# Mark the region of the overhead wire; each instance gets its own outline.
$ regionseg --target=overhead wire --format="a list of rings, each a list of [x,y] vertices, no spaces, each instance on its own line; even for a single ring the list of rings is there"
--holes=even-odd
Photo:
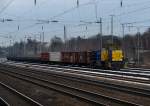
[[[22,29],[24,30],[29,28],[31,28],[37,25],[37,24],[33,24],[25,27],[20,30],[20,28],[19,29],[20,32]],[[17,19],[13,19],[13,21],[19,21],[20,22],[20,21],[23,22],[23,21],[38,21],[33,19],[27,19],[28,20],[24,19],[24,20],[17,20]],[[14,0],[12,0],[1,10],[4,11]],[[18,30],[12,32],[10,32],[4,35],[9,35],[9,34],[17,33],[18,32]],[[47,0],[45,0],[42,2],[42,6]],[[23,13],[31,12],[32,9],[30,9],[31,10]],[[18,18],[18,16],[15,16],[16,18]],[[19,17],[20,18],[24,16]],[[20,27],[20,26],[19,26]]]
[[[128,11],[128,12],[122,12],[122,13],[114,15],[117,17],[123,16],[126,15],[126,16],[130,14],[133,14],[138,12],[141,12],[142,11],[150,8],[150,6],[147,6],[146,5],[141,8],[135,9],[131,11]],[[130,5],[123,5],[123,2],[121,3],[121,8],[125,8],[128,7],[129,8],[129,7],[135,7],[135,6],[140,5],[140,6],[142,5],[145,4],[145,3],[148,4],[150,1],[142,2],[142,3],[140,2],[140,3],[134,3],[134,4],[130,4]],[[150,19],[149,20],[135,21],[134,22],[128,22],[128,23],[137,24],[137,23],[144,23],[144,22],[147,22],[150,21]],[[117,8],[120,8],[119,6]],[[115,10],[113,9],[113,11]],[[145,6],[146,6],[146,7]],[[119,9],[120,10],[120,9]]]
[[[150,9],[150,6],[146,7],[145,7],[133,10],[134,11],[124,12],[120,14],[115,15],[117,16],[120,16],[128,14],[132,14],[133,13],[142,11],[148,9]]]
[[[136,9],[128,12],[124,12],[116,15],[116,16],[120,16],[129,14],[142,11],[150,8],[149,6],[147,7],[143,6],[145,7],[139,8],[141,9]],[[136,23],[141,23],[146,21],[144,20],[145,21],[133,22]],[[125,6],[126,7],[132,6],[134,4]],[[143,2],[143,4],[146,3],[150,2],[150,1],[146,1],[148,2]],[[138,4],[142,4],[140,3],[135,3]],[[123,4],[120,5],[123,6]]]
[[[122,10],[124,8],[128,8],[132,7],[139,6],[150,3],[150,1],[141,2],[129,4],[130,5],[125,5],[123,1],[122,2],[122,8],[121,6]],[[109,11],[105,12],[107,14],[111,13],[116,10],[119,10],[120,12],[120,5],[114,8]]]
[[[72,11],[78,7],[74,7],[65,11],[63,13],[58,14],[52,17],[52,18],[60,16],[69,12]],[[18,20],[16,19],[16,20],[14,19],[14,21],[22,21],[23,22],[23,21],[37,21],[38,20],[28,19],[26,20],[25,18],[24,20]],[[88,2],[89,3],[81,4],[79,5],[79,7],[87,5],[92,4],[93,2]],[[9,4],[12,2],[12,0],[11,1]],[[7,8],[8,6],[6,6]],[[22,18],[20,17],[20,18]],[[14,0],[13,1],[14,1]],[[45,0],[46,1],[46,0]],[[17,18],[17,17],[16,17]]]
[[[12,14],[4,13],[10,16],[12,16],[16,18],[17,21],[17,17],[19,19],[23,19],[23,18],[24,16],[25,15],[29,13],[32,13],[34,9],[33,7],[28,10],[22,13],[23,15],[19,16]],[[40,4],[40,7],[44,5],[45,3],[46,5],[47,0],[43,0]],[[39,8],[39,5],[36,5],[36,8]],[[24,19],[25,20],[30,20],[28,19]],[[31,21],[33,20],[32,18]]]
[[[2,34],[5,35],[9,35],[14,34],[27,29],[32,28],[36,26],[37,26],[37,24],[34,24],[24,27],[20,30],[17,29],[16,31],[9,32],[6,34]]]
[[[5,6],[0,10],[0,14],[1,14],[9,7],[11,3],[13,3],[14,0],[10,0],[6,5],[7,6]]]
[[[150,19],[146,19],[146,20],[135,21],[131,22],[125,22],[123,23],[130,24],[136,24],[141,23],[150,22]]]
[[[63,12],[52,17],[50,18],[52,19],[63,15],[76,9],[78,7],[73,7]],[[92,2],[87,2],[89,3],[80,4],[79,7],[89,5],[94,3]],[[33,27],[37,25],[38,24],[33,24],[32,26],[31,24],[29,28],[32,28],[33,25]],[[19,31],[16,31],[8,33],[9,34],[18,32]],[[23,27],[22,29],[24,29]],[[28,29],[28,26],[27,27]],[[7,34],[6,33],[6,35],[7,35]]]
[[[11,0],[0,0],[0,10],[6,6],[6,4]]]
[[[63,15],[70,12],[75,10],[76,9],[80,7],[90,5],[94,3],[92,2],[87,2],[89,3],[80,4],[79,7],[76,6],[62,12],[58,14],[51,17],[50,18],[50,19],[54,19]]]
[[[72,11],[76,9],[78,7],[74,7],[72,8],[67,10],[63,12],[52,17],[51,18],[51,19],[59,17],[63,15]],[[129,14],[133,12],[140,11],[142,10],[140,9],[138,9],[130,12],[126,12],[126,14]],[[92,4],[93,4],[93,2],[89,2],[91,3],[88,3],[80,5],[81,6]],[[146,7],[145,7],[141,9],[146,9]],[[125,14],[123,13],[122,13],[123,15]],[[150,8],[149,6],[148,8]],[[37,25],[36,23],[35,25]],[[120,15],[121,15],[121,14],[120,13]],[[117,16],[118,16],[118,15],[117,14]],[[34,25],[33,24],[33,26],[34,26]]]
[[[65,11],[64,12],[57,15],[53,16],[54,17],[52,18],[57,17],[64,14],[69,12],[75,9],[76,8],[78,7],[74,7],[70,9]],[[87,3],[79,5],[82,6],[90,4],[93,4],[93,2],[89,2]],[[130,11],[132,12],[139,11],[137,10],[133,10],[135,11]],[[143,8],[143,9],[147,9],[148,8]],[[149,6],[148,9],[149,8],[150,8]],[[96,11],[96,13],[97,13],[97,12]],[[130,12],[129,11],[129,13],[130,13]],[[123,14],[123,13],[122,12],[122,14]],[[127,13],[126,12],[126,14],[127,14]],[[121,15],[121,14],[120,13],[120,15]],[[22,21],[23,21],[23,20],[22,19]],[[25,21],[25,20],[24,19],[24,21]],[[29,21],[30,21],[30,20],[29,19]],[[31,19],[31,21],[32,21],[32,20]]]

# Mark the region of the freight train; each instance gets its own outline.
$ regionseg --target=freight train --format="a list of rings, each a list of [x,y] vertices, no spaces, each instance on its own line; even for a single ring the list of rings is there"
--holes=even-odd
[[[116,69],[119,70],[119,69],[124,67],[124,58],[123,51],[119,49],[113,50],[104,49],[102,50],[96,51],[92,51],[74,52],[45,52],[38,54],[40,55],[28,56],[8,56],[7,58],[8,60],[19,61],[37,62],[40,63],[56,64],[65,65],[70,65],[75,66],[73,65],[84,66],[96,68],[112,69]]]

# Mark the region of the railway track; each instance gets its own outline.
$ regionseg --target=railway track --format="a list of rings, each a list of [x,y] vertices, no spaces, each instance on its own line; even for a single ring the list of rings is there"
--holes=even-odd
[[[150,71],[150,69],[146,68],[127,68],[125,69],[137,70]]]
[[[149,74],[147,73],[141,73],[133,72],[129,71],[131,72],[118,71],[108,70],[96,69],[92,69],[92,70],[89,68],[82,68],[70,67],[66,68],[68,67],[58,66],[59,67],[55,66],[42,65],[40,64],[39,66],[39,64],[19,63],[11,63],[11,65],[15,65],[19,67],[20,66],[31,68],[37,69],[41,69],[39,68],[44,69],[42,68],[49,70],[53,70],[63,72],[61,71],[65,72],[70,73],[80,74],[92,76],[99,77],[105,77],[117,79],[131,81],[139,82],[144,83],[150,83],[150,72]]]
[[[150,69],[146,69],[138,68],[124,68],[126,69],[121,69],[121,71],[125,71],[129,72],[127,71],[133,72],[142,73],[146,73],[150,74]]]
[[[71,66],[72,65],[68,66],[70,65],[66,66],[60,65],[55,65],[45,64],[35,63],[21,62],[12,61],[8,61],[8,64],[19,64],[34,65],[39,66],[54,67],[65,68],[69,69],[67,68],[72,69],[81,70],[88,71],[101,72],[105,71],[105,72],[109,71],[114,72],[120,72],[124,71],[128,72],[137,73],[137,74],[142,73],[144,74],[149,73],[150,75],[150,69],[138,68],[126,68],[119,70],[121,71],[118,70],[114,71],[116,70],[111,70],[97,69],[93,68],[95,69],[91,68],[90,68],[83,66],[85,67]]]
[[[0,106],[10,106],[10,104],[6,102],[3,98],[0,97]]]
[[[43,106],[43,105],[35,101],[29,97],[25,95],[11,87],[2,82],[0,82],[0,89],[2,92],[1,91],[1,96],[4,96],[0,98],[1,102],[0,106],[19,106],[17,105],[26,106]],[[5,99],[5,100],[3,99],[4,97]],[[3,94],[4,93],[6,94]]]
[[[150,78],[150,71],[147,70],[149,69],[145,70],[141,70],[143,69],[139,70],[134,70],[129,68],[127,69],[121,69],[120,71],[116,70],[115,72],[115,70],[111,70],[97,69],[88,68],[76,67],[65,66],[61,66],[57,65],[55,66],[51,65],[53,66],[49,65],[43,65],[49,67],[56,67],[68,69],[81,70],[79,71],[84,70],[85,71],[100,72],[112,74],[119,74],[124,75],[122,74],[126,75],[131,76],[141,77]],[[36,64],[39,65],[43,66],[42,64]]]
[[[22,80],[29,81],[27,82],[33,83],[40,86],[47,88],[52,89],[56,91],[64,93],[77,97],[81,99],[83,99],[89,102],[92,102],[96,104],[108,106],[109,104],[110,106],[109,102],[115,106],[122,106],[119,104],[130,105],[137,105],[133,103],[128,103],[128,101],[122,101],[118,99],[113,98],[105,96],[106,95],[95,94],[97,93],[87,91],[77,88],[69,86],[64,85],[62,84],[51,82],[50,81],[35,77],[28,75],[11,72],[9,70],[9,74],[7,70],[7,73],[5,69],[5,72],[2,72],[6,74]]]
[[[35,74],[39,75],[43,74],[47,76],[52,76],[53,73],[54,75],[54,73],[62,77],[65,78],[68,76],[62,75],[64,74],[62,73],[57,73],[56,71],[56,73],[54,71],[51,72],[49,71],[50,72],[38,69],[36,71],[28,69],[26,69],[15,67],[9,67],[9,68],[13,69],[17,69],[16,68],[25,72],[30,72],[25,74],[28,74],[26,75],[31,74]],[[128,82],[128,84],[139,84],[140,85],[141,84],[143,87],[144,85],[143,83],[135,83],[137,82],[134,83],[130,82],[132,83]],[[150,90],[148,88],[148,92],[145,92],[146,95],[149,95],[150,94]],[[81,74],[76,73],[73,78],[76,78],[76,75],[83,75]],[[135,89],[137,88],[132,86],[134,90]],[[104,77],[105,80],[103,81],[107,81],[107,77],[106,80]],[[143,90],[144,92],[144,89],[141,89],[141,92]],[[69,77],[69,75],[73,75],[72,74],[68,74]],[[68,77],[67,80],[71,80],[72,79],[68,79]],[[149,84],[145,84],[146,85],[150,86],[149,85]],[[89,76],[85,76],[87,78],[89,78],[87,77]],[[85,79],[84,79],[82,80],[86,80],[88,79]],[[123,81],[121,82],[125,82],[127,81]],[[68,73],[64,73],[65,74],[66,74]],[[79,78],[81,78],[82,79],[80,76]],[[109,81],[112,79],[108,80]],[[92,80],[89,80],[89,82],[90,81]],[[83,76],[84,78],[84,74]],[[89,77],[90,79],[90,75]],[[114,84],[113,82],[112,84]],[[138,87],[140,87],[139,85]],[[98,79],[98,76],[97,77]]]
[[[27,80],[33,83],[33,80],[36,80],[41,81],[40,85],[43,86],[44,83],[50,83],[51,85],[51,86],[46,86],[44,87],[48,87],[52,89],[60,88],[64,87],[66,88],[62,90],[62,89],[56,90],[61,91],[66,91],[65,89],[68,88],[70,89],[70,93],[68,92],[64,92],[73,95],[77,94],[76,96],[89,101],[89,97],[91,101],[92,99],[92,102],[98,103],[102,105],[111,105],[107,103],[115,103],[115,106],[122,104],[129,105],[140,105],[133,102],[125,100],[121,100],[121,99],[109,96],[103,95],[105,94],[100,94],[97,92],[89,91],[82,89],[81,89],[63,84],[62,83],[50,82],[51,80],[43,78],[42,76],[47,77],[46,74],[51,74],[48,76],[52,76],[52,73],[46,73],[45,72],[45,76],[42,71],[39,74],[39,71],[35,70],[34,71],[28,70],[26,68],[26,72],[25,70],[19,71],[21,69],[15,68],[17,69],[12,69],[16,71],[12,71],[14,72],[5,69],[2,70],[6,70],[2,73],[8,74],[12,76],[16,77],[23,80]],[[107,84],[103,82],[103,84],[99,82],[97,84],[100,86],[106,87],[112,90],[116,90],[121,91],[128,93],[130,93],[136,95],[141,95],[149,98],[150,96],[150,91],[149,91],[145,89],[134,88],[132,90],[131,87],[119,86],[114,85],[110,84]],[[81,83],[96,84],[96,82],[94,81],[92,81],[89,83],[90,80],[86,80],[86,81],[80,78],[81,79],[77,78],[75,80],[80,82]],[[73,77],[69,78],[66,76],[65,76],[62,78],[66,78],[66,80],[68,80],[73,81]],[[63,76],[57,75],[55,73],[55,77],[61,77]],[[75,91],[78,90],[78,93],[77,92],[73,94],[72,93],[72,91]],[[88,95],[84,97],[83,98],[83,93],[84,91],[84,95]],[[54,88],[51,88],[52,84]],[[29,78],[32,79],[32,80],[29,80]],[[36,76],[35,74],[36,72]],[[40,76],[38,75],[42,75]],[[82,95],[80,95],[81,93]],[[29,73],[26,73],[27,72]],[[21,77],[18,77],[19,76]],[[24,78],[25,76],[25,79]],[[95,98],[92,98],[93,97]]]
[[[121,73],[123,73],[123,71],[126,71],[127,74],[129,71],[129,75],[131,71],[131,76],[133,72],[133,74],[141,74],[139,73],[144,74],[145,74],[149,73],[150,75],[150,69],[136,68],[129,68],[121,69],[120,71],[118,70],[114,71],[116,70],[111,70],[97,69],[90,68],[84,67],[70,66],[56,65],[43,64],[35,63],[20,62],[12,61],[8,61],[8,64],[12,64],[16,65],[14,64],[24,65],[22,64],[27,65],[37,66],[41,66],[50,67],[48,68],[53,67],[59,68],[58,67],[60,68],[69,69],[82,70],[87,71],[102,72],[110,72],[111,71],[113,73],[118,73],[116,72]]]

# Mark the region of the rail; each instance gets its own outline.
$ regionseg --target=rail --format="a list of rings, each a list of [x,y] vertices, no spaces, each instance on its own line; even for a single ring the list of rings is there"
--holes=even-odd
[[[18,91],[11,87],[7,85],[2,82],[0,82],[0,85],[4,87],[6,87],[4,88],[10,91],[24,100],[30,104],[34,105],[35,106],[43,106],[43,105],[35,101],[29,97]],[[8,103],[6,102],[5,102],[6,104]],[[8,104],[8,106],[9,106],[9,105]]]
[[[10,72],[13,73],[14,76],[18,75],[22,76],[21,78],[20,76],[21,80],[23,78],[24,75],[24,77],[29,78],[31,78],[33,82],[33,79],[36,80],[34,79],[42,81],[41,83],[45,81],[49,83],[53,83],[48,81],[49,80],[39,79],[39,77],[34,77],[29,75],[31,74],[24,74],[18,73],[16,72],[17,70],[14,72]],[[144,92],[142,89],[142,92],[140,91],[141,92],[135,92],[136,90],[137,89],[133,89],[130,91],[129,88],[125,89],[124,87],[122,88],[121,86],[117,86],[119,87],[118,90],[123,90],[124,88],[124,92],[126,90],[126,92],[130,93],[128,92],[136,93],[142,93],[144,94],[141,95],[143,95],[150,96],[145,94],[150,94],[146,92],[147,93],[144,93],[143,92]],[[123,102],[123,101],[116,99],[117,98],[112,98],[108,97],[107,98],[107,99],[110,98],[108,99],[113,99],[114,102],[115,100],[123,103]],[[115,87],[111,87],[114,85],[109,85],[110,90],[111,89],[114,88],[112,89],[117,88],[115,84]],[[66,85],[59,84],[59,86],[62,86],[60,87],[65,86],[66,88],[66,86]],[[72,91],[74,90],[69,86],[69,87],[67,86],[69,88],[71,88],[71,92]],[[4,73],[6,74],[8,71],[7,69],[7,72],[5,70]],[[130,101],[129,104],[131,104],[134,105],[132,104],[137,105],[134,103],[130,103]],[[83,91],[86,92],[87,95],[89,93],[87,91]],[[78,95],[83,93],[84,92],[80,93],[82,92],[78,93]],[[93,97],[97,96],[95,97],[101,98],[99,97],[94,94],[95,96]],[[128,103],[129,102],[125,101],[124,102],[124,103]],[[54,87],[56,88],[52,88],[55,89],[59,87]],[[103,96],[103,98],[106,98],[104,95]],[[80,90],[81,92],[81,89],[77,89]],[[34,72],[38,72],[36,71],[34,71]],[[95,98],[91,99],[92,100]],[[32,72],[33,74],[33,70]],[[58,85],[58,83],[56,84]],[[101,102],[100,100],[99,102]],[[81,82],[81,79],[80,80]],[[105,85],[106,87],[106,84]],[[108,88],[108,85],[107,86]],[[63,90],[64,92],[64,89]]]

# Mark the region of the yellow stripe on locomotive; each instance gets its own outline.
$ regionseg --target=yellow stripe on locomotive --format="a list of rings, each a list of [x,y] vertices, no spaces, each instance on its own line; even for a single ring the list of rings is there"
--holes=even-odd
[[[112,50],[112,61],[116,62],[119,61],[117,62],[122,61],[123,61],[123,56],[124,58],[123,53],[123,51],[121,50]]]
[[[108,50],[102,50],[101,53],[101,61],[108,61],[109,57],[108,52]]]

